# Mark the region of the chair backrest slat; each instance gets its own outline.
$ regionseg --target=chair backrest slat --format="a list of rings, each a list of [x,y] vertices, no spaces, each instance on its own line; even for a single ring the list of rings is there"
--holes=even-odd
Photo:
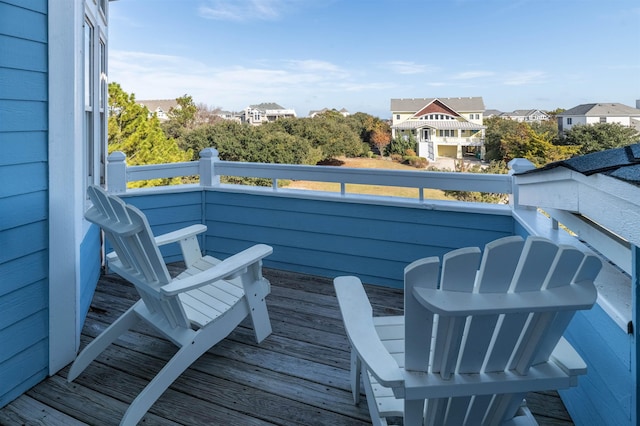
[[[177,296],[171,297],[161,296],[159,292],[160,287],[172,281],[169,274],[145,215],[137,208],[123,202],[120,198],[108,194],[101,188],[93,186],[87,190],[93,205],[85,215],[88,220],[102,228],[107,239],[114,249],[118,259],[113,261],[108,265],[115,271],[133,284],[147,307],[152,312],[161,312],[172,326],[189,327],[189,322]]]
[[[531,366],[548,360],[575,311],[531,311],[514,313],[473,315],[469,317],[437,315],[423,325],[434,333],[406,334],[406,357],[417,358],[411,351],[421,346],[409,341],[412,336],[434,341],[431,353],[431,373],[440,374],[444,380],[455,374],[498,372],[508,370],[526,376]],[[480,249],[461,249],[444,256],[438,291],[477,293],[517,293],[538,292],[582,282],[593,282],[602,266],[599,259],[568,246],[559,246],[543,238],[529,237],[525,242],[519,237],[507,237],[487,244],[480,262]],[[427,400],[426,424],[438,425],[471,423],[498,424],[513,417],[524,395],[505,394],[468,396]],[[405,329],[418,329],[409,321],[420,317],[410,310],[420,309],[428,311],[422,304],[407,301],[407,293],[412,294],[411,281],[405,275]],[[569,305],[576,293],[570,293],[563,296]]]

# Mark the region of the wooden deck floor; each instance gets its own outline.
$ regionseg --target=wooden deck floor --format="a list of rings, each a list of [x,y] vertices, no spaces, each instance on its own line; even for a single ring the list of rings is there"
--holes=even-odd
[[[143,420],[146,425],[265,425],[348,425],[371,424],[365,401],[356,406],[352,405],[349,387],[349,345],[344,332],[331,281],[327,279],[266,269],[264,274],[272,282],[272,294],[267,298],[274,333],[259,346],[255,342],[250,328],[241,327],[194,363],[151,408]],[[116,425],[129,404],[176,350],[171,343],[160,338],[150,329],[140,325],[110,347],[71,384],[66,381],[68,367],[38,385],[0,411],[0,425]],[[106,275],[101,278],[82,336],[82,346],[95,337],[137,299],[134,289],[114,275]],[[541,425],[571,425],[571,421],[555,392],[528,395],[528,404]],[[397,314],[403,305],[401,291],[368,286],[367,291],[378,314]]]

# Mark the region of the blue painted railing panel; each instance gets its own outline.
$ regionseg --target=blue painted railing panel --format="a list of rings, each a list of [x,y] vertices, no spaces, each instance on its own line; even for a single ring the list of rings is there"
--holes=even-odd
[[[631,400],[634,390],[634,384],[630,372],[631,338],[596,304],[590,311],[577,313],[564,335],[581,355],[588,366],[587,375],[580,377],[578,387],[560,391],[563,400],[576,424],[595,425],[605,424],[616,425],[631,425]]]
[[[127,202],[141,209],[146,215],[154,234],[158,235],[169,232],[191,225],[204,223],[203,216],[203,194],[201,190],[191,192],[180,192],[167,194],[145,195],[130,195],[122,197]],[[161,252],[167,262],[182,260],[180,249],[176,243],[161,247]],[[204,246],[204,236],[199,236],[200,243]],[[107,246],[107,251],[111,251],[111,247]]]
[[[402,270],[410,262],[426,256],[440,256],[453,249],[470,245],[484,246],[489,241],[513,234],[513,220],[509,215],[450,212],[401,206],[369,204],[341,201],[293,198],[284,196],[211,191],[207,191],[206,216],[207,232],[206,249],[213,254],[224,258],[255,243],[261,242],[274,246],[274,253],[265,260],[265,265],[276,268],[330,277],[347,274],[356,274],[368,283],[402,287]]]

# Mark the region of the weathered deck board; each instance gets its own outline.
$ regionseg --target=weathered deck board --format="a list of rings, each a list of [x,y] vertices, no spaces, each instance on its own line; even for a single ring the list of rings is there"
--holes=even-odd
[[[261,345],[256,344],[249,323],[244,324],[193,364],[152,407],[143,422],[151,425],[200,424],[287,425],[347,425],[370,424],[365,401],[358,406],[352,404],[349,386],[349,345],[344,332],[331,280],[274,270],[265,270],[265,276],[272,282],[272,292],[267,299],[274,332]],[[175,346],[161,338],[149,327],[139,324],[110,347],[71,384],[66,382],[67,368],[46,380],[0,411],[0,424],[33,424],[37,425],[80,424],[105,425],[117,424],[130,402],[175,352]],[[102,276],[83,331],[82,346],[92,340],[137,299],[134,288],[113,275]],[[571,425],[570,419],[556,393],[532,393],[526,398],[540,425]],[[369,286],[367,290],[376,314],[397,314],[402,312],[402,291]]]

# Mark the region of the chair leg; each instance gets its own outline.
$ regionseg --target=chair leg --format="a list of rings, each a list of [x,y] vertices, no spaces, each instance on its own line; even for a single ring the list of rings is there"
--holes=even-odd
[[[213,342],[198,332],[194,338],[192,343],[181,347],[178,351],[140,393],[131,404],[125,413],[120,424],[121,426],[130,425],[137,425],[142,418],[150,408],[157,400],[180,375],[203,354],[218,341]]]
[[[361,361],[356,351],[352,349],[351,352],[351,371],[350,373],[351,387],[354,404],[358,404],[360,401],[361,385],[360,387],[361,379]]]
[[[269,283],[263,279],[259,279],[246,286],[245,284],[245,297],[246,297],[253,326],[255,336],[257,343],[260,343],[272,333],[272,329],[266,303],[265,297],[268,291],[264,291],[268,288]]]
[[[72,365],[67,378],[69,383],[79,376],[90,363],[112,343],[121,335],[137,323],[139,319],[134,309],[140,301],[130,308],[123,314],[112,324],[93,340],[90,344],[86,346],[76,358]]]

